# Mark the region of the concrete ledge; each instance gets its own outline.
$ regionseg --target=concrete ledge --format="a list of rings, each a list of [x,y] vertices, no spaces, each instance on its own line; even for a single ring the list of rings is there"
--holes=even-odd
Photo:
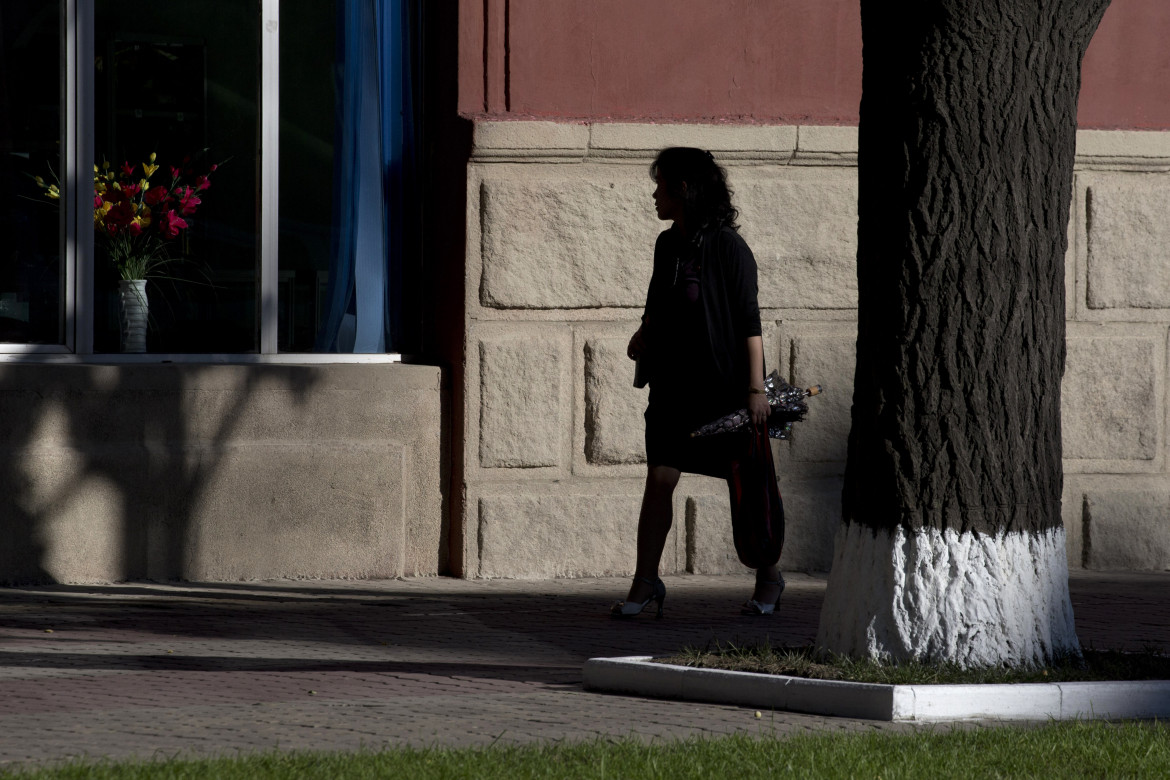
[[[591,157],[617,157],[651,158],[661,149],[668,146],[693,146],[708,149],[723,159],[742,157],[753,159],[765,158],[786,162],[796,149],[797,126],[761,125],[723,125],[668,123],[658,124],[632,123],[598,123],[590,126],[589,153]]]
[[[378,577],[437,574],[445,564],[442,379],[439,367],[399,364],[233,365],[170,364],[158,365],[24,364],[0,364],[0,515],[0,582],[100,582],[142,578],[228,580],[262,577]]]
[[[1116,160],[1159,160],[1170,161],[1170,133],[1156,130],[1077,130],[1076,135],[1076,157],[1087,160],[1097,159]]]
[[[775,675],[684,667],[651,662],[649,655],[614,658],[594,658],[585,662],[583,674],[585,688],[591,690],[775,709],[823,715],[887,721],[1040,720],[1170,718],[1170,681],[1137,681],[970,685],[892,685],[821,680]]]
[[[856,165],[858,150],[858,128],[853,126],[800,126],[796,154],[793,163],[809,165]]]
[[[549,158],[582,158],[587,150],[590,132],[589,126],[578,123],[563,123],[548,121],[516,121],[494,122],[476,122],[473,131],[472,159]]]
[[[582,162],[589,158],[614,161],[650,159],[662,147],[673,145],[697,146],[711,150],[722,160],[762,161],[803,165],[857,165],[858,127],[848,126],[598,122],[534,120],[484,120],[474,124],[472,160],[484,162]],[[1159,171],[1170,170],[1170,131],[1077,130],[1077,166],[1081,169],[1140,170]]]

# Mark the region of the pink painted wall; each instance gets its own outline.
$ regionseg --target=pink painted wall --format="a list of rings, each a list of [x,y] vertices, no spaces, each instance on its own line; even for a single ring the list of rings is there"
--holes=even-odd
[[[1082,89],[1079,112],[1079,124],[1083,127],[1110,129],[1170,129],[1170,3],[1166,0],[1113,0],[1087,52],[1082,71]]]
[[[462,114],[571,119],[593,119],[856,124],[860,94],[861,52],[858,0],[460,0],[459,110]],[[1081,127],[1170,129],[1170,0],[1114,0],[1085,58],[1080,115]]]

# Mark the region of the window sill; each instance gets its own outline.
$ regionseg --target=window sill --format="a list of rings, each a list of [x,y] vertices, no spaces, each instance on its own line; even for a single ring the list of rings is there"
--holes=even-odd
[[[78,355],[70,353],[28,352],[0,354],[0,363],[71,364],[131,364],[140,365],[163,364],[385,364],[404,362],[400,353],[371,354],[303,353],[258,354],[252,353],[168,354],[155,353],[133,354],[114,353],[106,354]]]

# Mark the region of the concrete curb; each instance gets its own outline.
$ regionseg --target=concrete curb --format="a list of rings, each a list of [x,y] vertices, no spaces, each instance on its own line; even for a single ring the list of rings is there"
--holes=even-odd
[[[887,721],[1042,720],[1170,718],[1170,680],[1137,681],[966,685],[893,685],[846,682],[685,667],[650,662],[650,655],[613,658],[591,658],[583,665],[584,688],[591,690],[746,706],[832,716]]]

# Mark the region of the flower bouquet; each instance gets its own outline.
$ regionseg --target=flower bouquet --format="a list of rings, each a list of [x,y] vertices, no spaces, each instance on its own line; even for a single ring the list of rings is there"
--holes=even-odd
[[[182,167],[167,166],[171,177],[167,183],[151,182],[162,167],[156,160],[156,154],[151,152],[147,162],[112,167],[108,161],[94,168],[94,224],[95,230],[118,274],[122,314],[122,350],[144,352],[147,315],[145,288],[146,280],[163,276],[162,269],[177,260],[168,253],[169,244],[180,237],[189,226],[186,218],[192,217],[202,202],[200,195],[210,187],[210,175],[219,166],[211,164],[206,173],[196,174],[189,157],[182,161]],[[60,187],[37,176],[35,180],[50,199],[60,198]]]

